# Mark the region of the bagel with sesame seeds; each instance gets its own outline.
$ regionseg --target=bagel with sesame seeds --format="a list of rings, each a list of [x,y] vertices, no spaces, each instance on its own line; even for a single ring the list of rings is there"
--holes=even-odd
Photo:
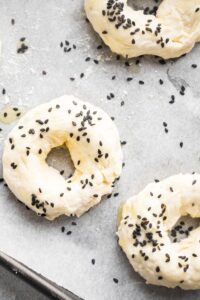
[[[170,288],[174,288],[178,286],[183,289],[200,289],[200,227],[188,232],[187,237],[179,241],[170,239],[169,233],[177,222],[181,216],[188,215],[193,218],[200,217],[200,174],[178,174],[170,177],[162,181],[149,184],[144,190],[137,195],[131,198],[123,205],[121,213],[118,231],[119,243],[129,260],[135,271],[139,273],[149,284],[160,285]]]
[[[87,17],[94,29],[111,49],[114,52],[128,58],[144,55],[156,55],[166,59],[178,57],[188,52],[194,47],[195,43],[200,41],[200,0],[163,0],[159,6],[156,15],[147,15],[141,10],[135,10],[129,6],[127,0],[85,0],[85,9]]]
[[[102,110],[89,103],[81,101],[73,96],[65,96],[59,98],[38,106],[24,115],[19,122],[10,133],[6,140],[3,155],[3,176],[8,186],[18,199],[39,215],[51,220],[63,214],[69,216],[73,215],[80,216],[90,208],[100,202],[103,195],[111,193],[114,181],[119,177],[122,166],[122,154],[119,136],[116,127],[110,117]],[[47,164],[46,159],[48,154],[52,148],[58,147],[65,144],[69,150],[75,168],[75,172],[71,178],[65,179],[58,171]]]

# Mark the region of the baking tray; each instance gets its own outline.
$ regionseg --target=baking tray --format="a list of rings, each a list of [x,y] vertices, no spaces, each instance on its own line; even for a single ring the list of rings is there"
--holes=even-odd
[[[0,264],[3,268],[7,270],[16,276],[16,278],[20,279],[27,283],[37,290],[39,292],[46,296],[50,299],[59,300],[80,300],[82,299],[78,297],[69,291],[58,286],[54,283],[47,279],[41,275],[35,272],[29,268],[11,257],[0,251]]]
[[[100,204],[78,219],[62,217],[53,222],[39,218],[18,202],[3,183],[0,184],[0,250],[52,281],[86,300],[145,299],[198,299],[200,295],[198,291],[183,291],[179,289],[172,290],[144,284],[144,280],[135,273],[117,244],[116,231],[116,215],[120,203],[141,189],[155,178],[161,179],[176,173],[199,171],[200,155],[200,108],[199,104],[200,92],[200,67],[199,44],[185,57],[166,62],[156,57],[144,57],[137,59],[131,59],[129,63],[113,54],[101,41],[86,21],[82,1],[68,0],[8,0],[0,0],[0,38],[2,42],[2,53],[0,63],[0,91],[4,88],[7,92],[0,96],[0,110],[6,103],[17,106],[22,105],[25,110],[64,94],[72,94],[101,107],[113,117],[119,130],[123,148],[125,166],[120,180],[115,187],[112,197],[103,200]],[[0,155],[2,155],[3,140],[14,124],[6,125],[2,124],[0,135]],[[25,36],[28,49],[23,53],[17,53],[19,42]],[[59,158],[53,160],[54,167],[59,167],[61,163]],[[184,96],[180,94],[183,85],[185,89]],[[114,97],[109,101],[109,93],[114,93]],[[60,46],[66,41],[67,50]],[[171,104],[172,96],[176,97],[175,102]],[[167,134],[163,122],[167,123]],[[144,3],[153,4],[150,0]],[[164,83],[160,85],[160,78]],[[144,84],[139,84],[140,79]],[[71,235],[66,234],[71,231]]]

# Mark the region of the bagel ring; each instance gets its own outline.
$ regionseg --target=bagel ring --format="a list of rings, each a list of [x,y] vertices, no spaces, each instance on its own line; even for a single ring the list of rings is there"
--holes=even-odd
[[[191,231],[188,237],[178,242],[171,241],[168,234],[181,216],[189,215],[194,218],[200,217],[200,174],[188,174],[184,175],[180,174],[168,178],[158,183],[151,183],[141,192],[137,195],[129,199],[123,206],[121,220],[118,230],[119,244],[122,247],[135,271],[139,273],[145,279],[147,283],[164,286],[171,288],[178,286],[184,289],[200,289],[200,227]]]
[[[133,9],[128,5],[127,0],[85,0],[85,8],[86,14],[94,29],[101,37],[105,43],[110,47],[112,51],[125,57],[129,58],[147,54],[152,55],[156,55],[166,59],[180,56],[188,52],[194,47],[195,43],[200,41],[200,0],[163,0],[158,9],[156,15],[147,15],[141,10],[137,11]]]
[[[10,189],[20,201],[40,215],[52,220],[62,214],[79,216],[85,212],[91,207],[100,202],[102,196],[111,193],[115,179],[119,177],[122,166],[122,155],[120,141],[118,132],[113,122],[107,114],[102,110],[86,102],[83,102],[73,96],[64,96],[47,103],[43,104],[33,109],[23,116],[16,127],[12,130],[6,140],[3,155],[3,176]],[[73,176],[66,180],[57,170],[49,166],[46,162],[47,156],[51,149],[62,145],[65,144],[69,150],[75,169]]]

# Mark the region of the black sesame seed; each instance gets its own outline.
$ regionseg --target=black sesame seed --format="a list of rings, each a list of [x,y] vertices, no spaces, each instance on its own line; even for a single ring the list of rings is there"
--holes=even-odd
[[[139,84],[142,85],[144,85],[144,81],[140,80],[139,79]]]
[[[195,69],[196,67],[197,69],[197,64],[192,64],[191,67]]]
[[[170,99],[169,104],[173,104],[175,101],[175,96],[173,95],[171,95],[171,101]]]
[[[117,283],[120,281],[116,278],[113,278],[114,283],[118,284]]]
[[[160,272],[160,269],[158,265],[156,268],[156,272]]]

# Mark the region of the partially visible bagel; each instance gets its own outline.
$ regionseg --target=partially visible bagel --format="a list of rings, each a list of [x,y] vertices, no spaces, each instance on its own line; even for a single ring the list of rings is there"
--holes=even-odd
[[[188,229],[188,236],[179,242],[175,239],[171,240],[169,236],[170,232],[181,216],[189,215],[194,218],[200,218],[200,174],[178,174],[170,177],[157,183],[151,183],[142,191],[137,195],[127,200],[122,209],[121,220],[118,231],[119,243],[129,260],[135,271],[139,273],[146,281],[146,283],[165,286],[169,288],[174,288],[178,286],[184,289],[200,289],[200,226],[193,230]]]
[[[136,11],[127,4],[127,0],[85,0],[85,10],[88,18],[94,29],[113,52],[120,54],[128,58],[134,57],[146,54],[159,56],[166,59],[180,56],[188,52],[194,47],[195,43],[200,41],[200,0],[163,0],[158,9],[156,15],[146,15],[142,10]]]

